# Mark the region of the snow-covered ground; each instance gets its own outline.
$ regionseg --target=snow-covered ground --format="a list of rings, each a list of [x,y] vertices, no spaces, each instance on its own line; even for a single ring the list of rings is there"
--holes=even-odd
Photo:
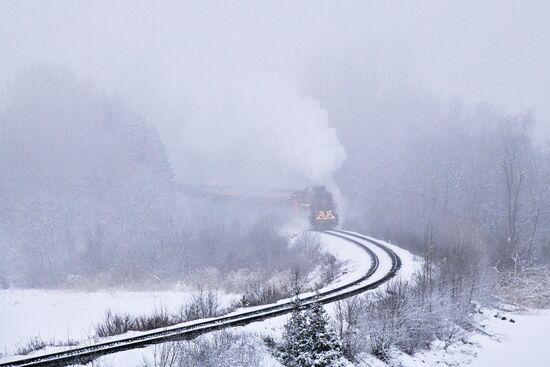
[[[147,314],[156,310],[165,309],[170,312],[175,312],[191,296],[190,292],[162,291],[153,292],[115,291],[86,292],[55,290],[36,290],[30,289],[22,290],[0,290],[0,352],[6,355],[12,354],[18,344],[24,343],[33,337],[39,337],[45,341],[83,340],[93,335],[93,325],[99,322],[103,319],[107,309],[117,312],[123,312],[135,315]],[[236,296],[219,293],[220,302],[226,305]]]
[[[167,311],[175,311],[191,294],[183,292],[128,292],[124,291],[108,292],[81,292],[30,290],[0,290],[0,324],[2,328],[0,332],[0,352],[6,355],[12,354],[18,344],[23,343],[32,337],[38,336],[47,341],[55,340],[62,341],[69,339],[80,340],[90,337],[93,333],[93,325],[102,319],[106,309],[133,314],[145,314],[164,307]],[[351,246],[346,240],[321,233],[320,238],[326,250],[332,253],[345,264],[344,271],[328,288],[333,288],[360,278],[370,266],[372,259],[365,251],[356,246]],[[238,329],[258,334],[279,335],[288,316],[283,316],[249,325]],[[152,355],[153,347],[142,350],[133,350],[105,357],[114,365],[138,364],[144,356]],[[403,265],[399,276],[408,277],[420,263],[409,253],[393,245],[394,250],[403,258]],[[389,266],[389,262],[383,260],[379,266],[381,273]],[[228,303],[233,296],[223,294],[221,303]],[[385,255],[373,248],[381,258]]]
[[[508,318],[514,319],[515,323],[511,323],[507,320],[502,320],[492,317],[498,313],[490,312],[487,320],[483,321],[491,334],[495,334],[495,338],[491,338],[481,335],[477,335],[471,339],[481,346],[476,359],[472,362],[471,367],[510,367],[515,366],[543,367],[550,366],[550,310],[539,311],[533,310],[526,314],[503,314]]]
[[[484,314],[476,316],[476,322],[482,331],[463,332],[460,339],[445,349],[443,342],[433,341],[430,350],[421,351],[412,356],[400,352],[396,352],[394,364],[403,367],[437,367],[441,366],[496,367],[515,367],[519,366],[532,367],[546,367],[550,365],[550,352],[548,348],[550,340],[550,310],[531,310],[521,313],[505,313],[495,310],[484,310]],[[365,356],[361,367],[387,367],[387,365],[371,356]],[[510,318],[515,321],[510,323]],[[507,320],[501,320],[504,316]]]
[[[360,248],[349,244],[346,240],[325,234],[318,234],[324,249],[333,254],[344,263],[343,273],[332,283],[326,288],[332,288],[355,280],[363,276],[370,266],[372,260],[368,254]],[[233,328],[235,332],[244,332],[264,336],[268,335],[277,338],[281,336],[284,326],[288,319],[288,315],[273,318],[262,321],[249,324],[245,326]],[[148,347],[148,348],[136,350],[131,350],[103,357],[102,359],[106,364],[115,366],[130,365],[138,365],[144,358],[151,360],[154,352],[154,347]],[[263,366],[269,367],[282,366],[275,360],[265,351]],[[412,260],[413,256],[406,251],[399,249],[399,256],[404,255],[406,261]],[[409,267],[414,268],[415,264]],[[327,308],[330,313],[330,306]]]
[[[106,309],[134,314],[145,314],[160,308],[173,312],[190,297],[190,293],[171,291],[147,292],[114,291],[94,292],[74,292],[54,290],[0,290],[0,353],[11,354],[18,343],[26,342],[30,337],[39,336],[45,340],[85,339],[94,333],[92,326],[103,318]],[[466,332],[461,340],[445,349],[442,342],[434,342],[431,349],[411,356],[400,353],[396,357],[402,367],[431,366],[514,367],[522,363],[531,367],[549,366],[550,352],[546,347],[550,338],[550,311],[531,311],[525,314],[499,314],[508,320],[493,317],[499,311],[487,310],[475,320],[480,328],[491,336],[478,332]],[[366,252],[355,246],[351,246],[342,239],[322,234],[320,238],[326,250],[332,253],[345,264],[343,273],[329,288],[354,280],[362,276],[372,261]],[[238,332],[246,332],[261,336],[268,335],[279,338],[289,316],[282,316],[233,329]],[[151,359],[154,353],[155,346],[142,349],[131,350],[103,357],[102,362],[113,366],[138,365],[146,358]],[[397,276],[407,279],[421,266],[421,259],[394,245],[385,243],[401,257],[403,265]],[[381,362],[366,355],[364,366],[386,366]],[[281,366],[263,349],[266,366]],[[219,293],[222,303],[227,304],[234,296]],[[514,319],[514,323],[509,322],[510,317]],[[332,307],[326,307],[330,313]],[[381,264],[382,269],[388,264]]]
[[[345,282],[349,282],[363,276],[371,264],[371,260],[368,254],[363,250],[356,246],[351,246],[343,239],[325,234],[319,234],[320,238],[324,248],[335,256],[340,260],[344,262],[344,274],[337,279],[335,283]],[[279,339],[284,331],[284,326],[288,319],[289,315],[282,316],[247,325],[236,329],[246,332],[258,334],[263,336],[267,335]],[[381,241],[380,241],[394,251],[402,260],[402,266],[396,276],[405,279],[409,278],[412,274],[420,268],[422,263],[420,258],[397,246]],[[387,256],[382,250],[378,251],[375,246],[371,246],[375,253],[380,257],[382,261],[380,274],[385,274],[390,265],[387,261]],[[282,366],[276,360],[269,360],[269,364],[264,365],[269,367]],[[330,315],[334,313],[333,308],[330,304],[324,307]]]

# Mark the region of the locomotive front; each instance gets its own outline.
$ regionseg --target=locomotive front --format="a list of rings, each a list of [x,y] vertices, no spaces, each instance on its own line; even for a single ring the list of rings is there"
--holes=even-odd
[[[318,230],[334,229],[338,224],[338,214],[337,207],[330,192],[323,186],[316,186],[314,187],[309,187],[300,191],[293,192],[290,197],[290,201],[293,207],[296,211],[307,210],[310,212],[309,218],[312,228]]]
[[[314,189],[312,204],[311,207],[310,222],[313,228],[318,230],[334,229],[338,224],[338,216],[337,207],[330,193],[326,190],[324,186],[319,186]]]

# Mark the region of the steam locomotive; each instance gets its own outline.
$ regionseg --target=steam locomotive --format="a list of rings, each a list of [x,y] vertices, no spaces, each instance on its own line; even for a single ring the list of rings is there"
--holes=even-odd
[[[293,191],[286,189],[274,189],[204,185],[185,184],[183,183],[178,186],[182,193],[190,197],[198,197],[216,202],[235,201],[239,201],[254,208],[268,209],[272,211],[277,211],[283,217],[289,215],[288,200],[290,194],[290,201],[295,211],[306,212],[309,214],[309,220],[313,228],[317,230],[332,229],[336,227],[339,223],[338,211],[332,195],[324,186],[314,186],[298,191]],[[299,214],[304,217],[304,212]]]
[[[293,192],[291,195],[290,200],[294,208],[298,209],[309,209],[310,213],[309,218],[312,227],[317,230],[332,229],[338,225],[338,216],[337,207],[330,192],[323,186],[316,186],[314,187],[309,187],[304,190]]]

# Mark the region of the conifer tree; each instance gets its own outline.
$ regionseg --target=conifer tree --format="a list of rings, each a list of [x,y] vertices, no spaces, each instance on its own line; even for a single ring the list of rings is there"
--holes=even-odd
[[[285,327],[283,338],[283,343],[280,349],[280,359],[283,364],[288,367],[316,367],[339,366],[343,355],[341,342],[338,339],[336,334],[330,326],[328,316],[320,303],[314,303],[308,311],[301,311],[301,305],[297,299],[291,316]]]
[[[339,361],[343,356],[343,350],[342,345],[336,334],[329,324],[329,317],[323,307],[320,303],[314,303],[311,308],[307,311],[307,340],[306,345],[311,354],[312,358],[308,366],[314,367],[339,366]]]
[[[290,367],[297,367],[308,366],[303,363],[303,354],[307,353],[307,347],[306,340],[304,337],[307,327],[307,320],[304,313],[301,309],[301,303],[298,296],[294,302],[294,307],[290,318],[285,326],[285,330],[283,334],[283,344],[280,349],[281,354],[280,355],[281,360],[284,365]]]

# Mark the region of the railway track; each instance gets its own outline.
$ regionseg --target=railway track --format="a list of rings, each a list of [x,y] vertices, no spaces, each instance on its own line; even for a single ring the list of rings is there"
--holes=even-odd
[[[87,363],[101,356],[136,348],[141,348],[151,345],[171,341],[192,339],[202,334],[235,326],[240,326],[285,314],[291,312],[294,305],[292,299],[287,299],[274,304],[242,309],[224,316],[194,321],[154,330],[130,337],[122,335],[118,338],[114,337],[107,341],[85,346],[81,346],[64,351],[25,357],[4,362],[0,362],[0,367],[17,366],[63,366]],[[343,239],[367,252],[372,260],[364,275],[349,283],[314,294],[300,295],[301,306],[305,308],[316,302],[326,304],[347,298],[377,287],[392,278],[401,266],[401,261],[397,254],[383,244],[375,240],[353,232],[338,230],[321,231],[321,233]],[[392,263],[388,269],[388,258]],[[388,257],[381,260],[381,256]],[[380,266],[383,261],[384,267]]]

